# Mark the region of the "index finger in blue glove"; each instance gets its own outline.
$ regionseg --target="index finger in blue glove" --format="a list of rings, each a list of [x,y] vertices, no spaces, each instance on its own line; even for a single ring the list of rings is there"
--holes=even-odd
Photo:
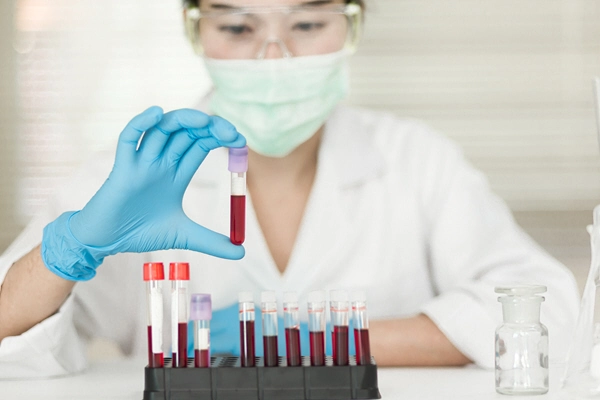
[[[205,129],[192,130],[187,130],[192,134],[198,136],[194,145],[190,147],[180,160],[179,167],[180,171],[184,171],[190,179],[202,163],[209,151],[222,146],[231,147],[242,147],[246,145],[246,139],[236,130],[234,126],[227,121],[219,117],[211,117],[211,122]]]
[[[115,164],[131,164],[135,158],[138,145],[140,138],[144,132],[157,124],[163,118],[163,109],[157,106],[152,106],[133,118],[126,126],[120,134],[116,153]]]
[[[212,116],[209,124],[205,128],[194,132],[198,139],[198,145],[208,152],[209,151],[222,146],[231,147],[243,147],[246,143],[245,139],[229,121],[217,116]]]
[[[197,137],[197,133],[195,133],[201,129],[184,129],[171,134],[171,136],[163,151],[163,156],[171,166],[178,164],[186,153],[192,146],[196,146]],[[194,171],[190,174],[185,174],[191,179]],[[200,164],[204,158],[208,153],[201,157]]]
[[[149,161],[153,161],[161,155],[166,144],[169,140],[172,133],[176,132],[182,129],[194,129],[206,127],[211,121],[211,117],[197,110],[189,109],[178,109],[164,114],[162,120],[157,124],[146,132],[139,147],[138,151],[143,160]]]

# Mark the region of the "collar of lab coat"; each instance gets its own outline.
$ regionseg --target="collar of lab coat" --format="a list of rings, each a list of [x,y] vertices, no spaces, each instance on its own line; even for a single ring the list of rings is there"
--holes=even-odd
[[[355,186],[381,175],[384,171],[385,167],[382,154],[375,145],[374,138],[374,132],[369,132],[369,124],[360,118],[359,114],[349,107],[339,106],[332,114],[325,125],[325,129],[320,149],[319,158],[319,163],[331,163],[335,168],[340,188],[346,188]]]

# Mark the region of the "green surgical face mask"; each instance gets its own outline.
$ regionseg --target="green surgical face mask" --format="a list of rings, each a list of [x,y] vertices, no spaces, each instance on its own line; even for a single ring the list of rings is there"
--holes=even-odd
[[[348,91],[349,82],[347,63],[348,53],[344,51],[324,55],[258,60],[226,60],[205,58],[205,64],[215,87],[210,106],[214,113],[228,120],[236,126],[237,130],[245,136],[249,147],[260,154],[273,157],[283,157],[314,135],[323,124],[335,107]]]

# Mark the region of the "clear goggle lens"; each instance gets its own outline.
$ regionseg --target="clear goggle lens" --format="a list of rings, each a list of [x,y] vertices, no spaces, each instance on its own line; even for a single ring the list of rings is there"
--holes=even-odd
[[[245,59],[264,58],[269,45],[279,46],[283,57],[316,55],[336,52],[345,49],[354,51],[359,37],[362,19],[362,11],[360,6],[354,3],[342,5],[305,6],[289,7],[252,7],[221,10],[202,11],[197,8],[186,8],[186,33],[198,55],[216,53],[222,58]]]

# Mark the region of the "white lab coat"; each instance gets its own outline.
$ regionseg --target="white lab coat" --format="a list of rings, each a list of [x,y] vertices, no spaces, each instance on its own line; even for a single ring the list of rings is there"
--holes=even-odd
[[[240,290],[298,291],[302,301],[311,289],[365,289],[368,298],[370,319],[404,318],[422,312],[429,316],[460,351],[481,366],[494,367],[494,330],[501,321],[501,308],[493,288],[498,285],[532,282],[549,286],[542,312],[542,321],[549,327],[552,359],[563,358],[577,312],[578,296],[575,280],[569,271],[540,248],[515,224],[505,204],[491,192],[483,175],[468,164],[456,145],[417,121],[398,119],[388,114],[341,107],[328,119],[319,155],[317,176],[287,269],[280,275],[271,257],[248,198],[246,232],[246,257],[239,261],[228,261],[184,250],[141,254],[121,254],[107,258],[92,281],[78,284],[59,312],[17,337],[8,337],[0,344],[0,377],[52,376],[78,371],[86,366],[82,338],[101,337],[115,340],[125,353],[143,355],[146,351],[146,317],[142,263],[148,261],[186,261],[191,263],[191,291],[212,293],[215,309],[233,304]],[[41,241],[42,228],[64,211],[81,209],[105,180],[112,166],[113,154],[94,156],[89,165],[60,192],[0,258],[0,281],[9,267]],[[228,235],[230,180],[224,148],[211,153],[192,181],[184,198],[184,208],[189,217],[207,227]]]

